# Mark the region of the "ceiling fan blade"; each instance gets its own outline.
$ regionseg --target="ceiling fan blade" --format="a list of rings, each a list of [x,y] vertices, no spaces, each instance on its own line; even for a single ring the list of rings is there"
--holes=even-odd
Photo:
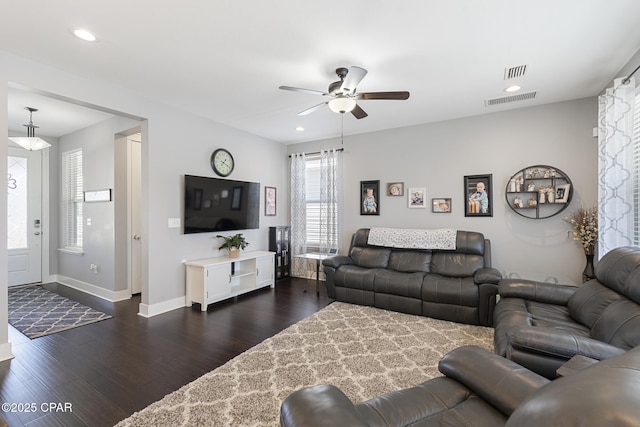
[[[405,100],[409,98],[410,94],[408,91],[398,91],[394,92],[377,92],[359,93],[355,95],[355,99],[366,100]]]
[[[327,104],[328,104],[328,100],[327,102],[324,102],[311,107],[298,113],[299,116],[302,116],[307,115],[321,108]]]
[[[279,89],[292,91],[303,92],[318,95],[325,95],[323,96],[329,95],[328,93],[321,91],[310,89],[300,88],[288,86],[279,86]]]
[[[352,66],[344,79],[341,89],[343,94],[353,94],[361,80],[365,77],[368,71],[362,67]]]
[[[357,103],[356,105],[352,111],[351,112],[355,118],[360,119],[367,117],[368,115]]]

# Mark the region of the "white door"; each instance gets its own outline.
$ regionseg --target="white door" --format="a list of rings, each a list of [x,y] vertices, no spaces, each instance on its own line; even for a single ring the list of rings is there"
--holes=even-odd
[[[8,230],[8,286],[41,282],[42,240],[41,197],[41,173],[42,155],[41,151],[29,151],[18,148],[8,147],[8,208],[7,212]]]
[[[142,251],[141,242],[141,171],[141,149],[140,134],[136,134],[127,139],[129,151],[129,191],[128,193],[130,210],[129,214],[130,216],[129,220],[131,231],[130,278],[130,284],[131,294],[141,293],[142,289],[141,256]]]

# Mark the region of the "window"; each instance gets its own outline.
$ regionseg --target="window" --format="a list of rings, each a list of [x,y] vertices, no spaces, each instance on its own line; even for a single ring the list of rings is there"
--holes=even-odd
[[[338,240],[337,231],[337,226],[327,230],[328,218],[336,218],[331,223],[337,223],[338,219],[338,204],[335,199],[331,200],[327,203],[321,203],[322,182],[322,174],[321,155],[307,155],[305,166],[305,185],[306,207],[306,244],[309,250],[318,250],[325,246],[329,247],[334,246]],[[335,159],[330,159],[330,167],[335,166]]]
[[[62,244],[64,249],[75,250],[81,250],[83,246],[83,164],[82,149],[70,151],[62,153],[62,219],[63,223]]]

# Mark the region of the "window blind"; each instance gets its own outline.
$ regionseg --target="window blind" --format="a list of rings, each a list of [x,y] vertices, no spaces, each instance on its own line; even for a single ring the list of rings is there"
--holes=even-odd
[[[62,192],[63,210],[62,214],[63,222],[63,247],[67,249],[81,249],[83,246],[83,163],[82,150],[78,149],[62,153]]]
[[[305,193],[306,197],[306,243],[308,247],[315,250],[319,249],[321,245],[323,228],[322,223],[323,218],[327,218],[330,210],[332,210],[332,214],[337,218],[338,214],[338,207],[336,202],[321,204],[321,155],[306,155],[306,161]],[[333,236],[329,241],[337,241],[337,236]]]

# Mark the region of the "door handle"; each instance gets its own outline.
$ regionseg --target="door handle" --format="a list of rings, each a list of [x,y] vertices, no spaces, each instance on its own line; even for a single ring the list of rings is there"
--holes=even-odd
[[[133,238],[135,240],[139,240],[142,238],[138,235],[134,235]]]
[[[36,231],[33,233],[37,236],[41,234],[41,232],[40,231]]]

